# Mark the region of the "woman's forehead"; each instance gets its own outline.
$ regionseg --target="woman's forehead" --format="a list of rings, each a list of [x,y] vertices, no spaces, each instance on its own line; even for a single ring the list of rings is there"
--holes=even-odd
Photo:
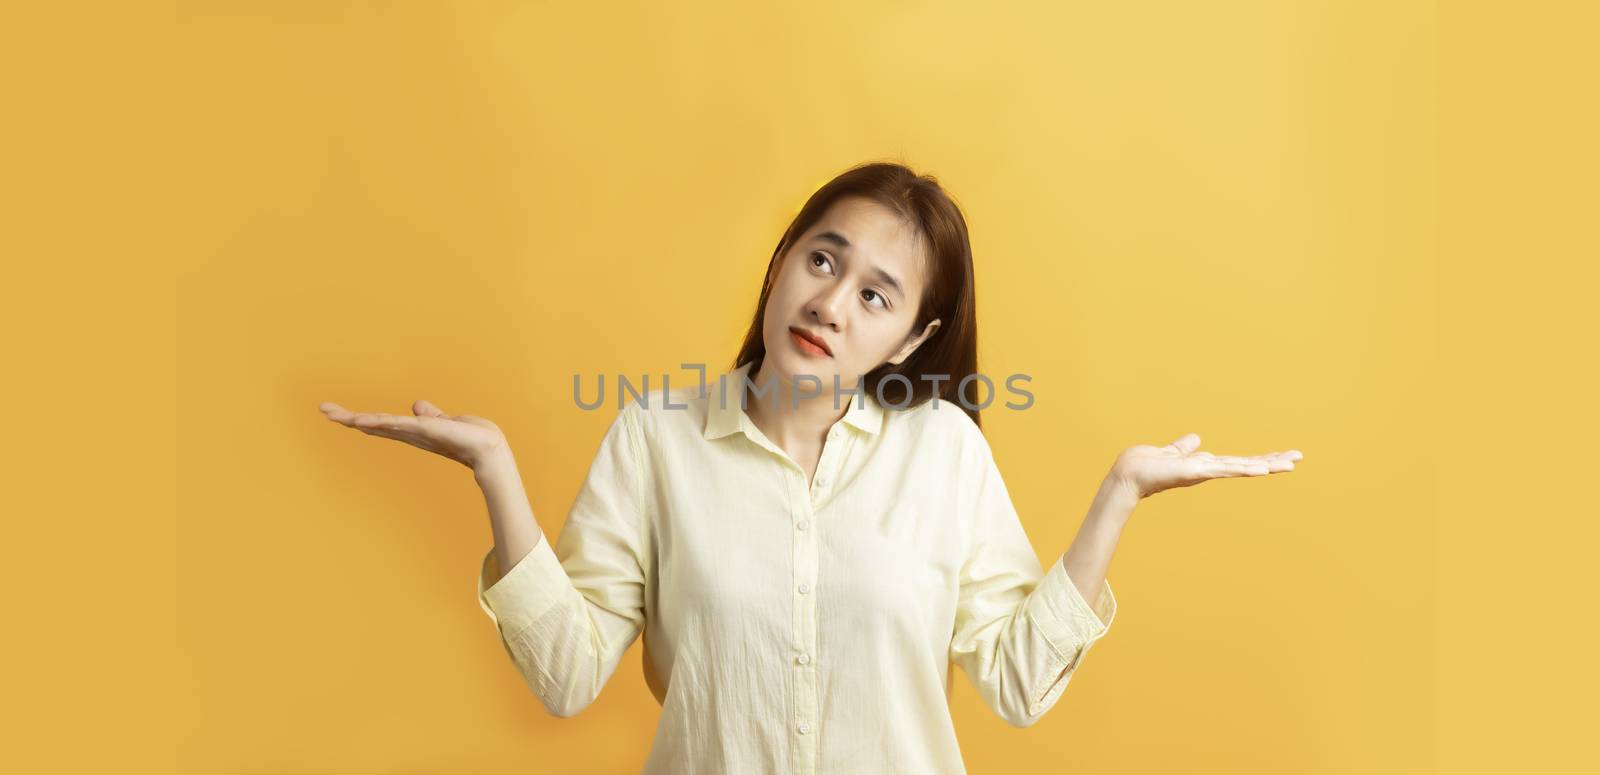
[[[805,242],[824,242],[836,251],[866,262],[868,270],[883,269],[902,281],[909,292],[913,282],[920,283],[924,264],[924,240],[920,229],[883,205],[857,197],[845,197],[835,201],[806,234]]]

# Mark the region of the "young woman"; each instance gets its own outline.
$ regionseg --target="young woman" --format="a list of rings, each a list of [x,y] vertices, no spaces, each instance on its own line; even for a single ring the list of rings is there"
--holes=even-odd
[[[351,412],[329,402],[320,407],[332,421],[438,453],[470,467],[485,494],[495,542],[478,574],[478,599],[523,678],[550,713],[567,718],[590,706],[632,642],[643,633],[645,678],[663,708],[645,770],[649,773],[964,772],[948,705],[953,665],[959,665],[988,707],[1015,727],[1029,726],[1056,703],[1088,649],[1108,631],[1117,608],[1106,574],[1121,532],[1140,498],[1212,479],[1291,471],[1298,450],[1242,458],[1201,452],[1192,433],[1164,446],[1136,445],[1117,455],[1070,547],[1045,572],[1025,534],[979,424],[979,391],[960,381],[977,370],[973,264],[964,218],[935,180],[896,164],[873,163],[848,170],[814,193],[782,237],[769,264],[751,327],[731,371],[702,387],[648,392],[622,407],[603,439],[554,548],[533,519],[507,439],[491,421],[415,402],[412,416]]]

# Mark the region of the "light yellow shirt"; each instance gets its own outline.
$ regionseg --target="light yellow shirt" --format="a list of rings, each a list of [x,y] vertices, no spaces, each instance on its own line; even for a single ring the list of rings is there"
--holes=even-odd
[[[1108,630],[1117,606],[1107,580],[1095,608],[1081,596],[1059,559],[1044,573],[1009,497],[984,435],[957,404],[945,401],[899,411],[861,394],[828,433],[813,480],[755,426],[739,402],[749,365],[699,387],[654,391],[624,405],[606,433],[554,547],[545,539],[491,586],[495,554],[486,554],[478,580],[478,597],[521,675],[549,713],[568,718],[589,706],[642,630],[646,681],[663,707],[644,773],[964,773],[949,709],[951,665],[960,666],[988,707],[1013,726],[1028,727],[1057,702],[1089,648]]]

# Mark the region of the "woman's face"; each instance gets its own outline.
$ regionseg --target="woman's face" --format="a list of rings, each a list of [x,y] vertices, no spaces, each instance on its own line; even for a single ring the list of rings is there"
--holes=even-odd
[[[823,216],[784,254],[763,317],[763,336],[766,352],[761,371],[763,380],[772,375],[804,391],[817,388],[808,381],[794,382],[796,375],[813,375],[819,378],[821,395],[832,394],[835,374],[841,387],[852,390],[861,376],[887,362],[900,363],[935,331],[940,321],[932,321],[918,331],[911,331],[925,288],[925,257],[919,230],[876,202],[858,197],[837,199]],[[803,342],[794,332],[798,330],[823,341],[826,352]]]

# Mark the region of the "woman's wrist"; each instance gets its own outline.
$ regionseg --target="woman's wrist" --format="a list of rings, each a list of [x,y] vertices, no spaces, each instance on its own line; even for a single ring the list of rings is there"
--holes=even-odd
[[[1121,527],[1129,520],[1140,498],[1129,481],[1114,468],[1103,480],[1091,506],[1088,520],[1109,526]]]
[[[503,445],[476,460],[472,467],[473,474],[480,486],[493,486],[519,477],[515,460],[508,446]]]

